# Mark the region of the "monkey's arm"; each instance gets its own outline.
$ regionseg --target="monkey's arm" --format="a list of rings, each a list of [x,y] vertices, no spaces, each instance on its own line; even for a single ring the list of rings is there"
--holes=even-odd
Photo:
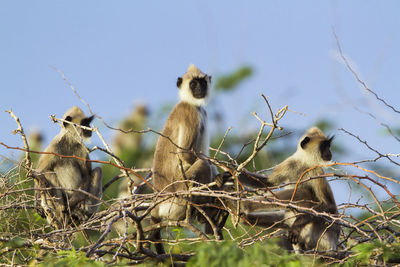
[[[257,212],[246,214],[245,213],[244,218],[249,224],[265,227],[275,227],[283,229],[287,229],[289,226],[286,220],[286,215],[287,211],[283,210],[277,210],[275,211]]]
[[[57,187],[61,186],[60,185],[58,181],[56,171],[55,173],[54,168],[56,164],[56,159],[54,155],[48,154],[43,154],[40,158],[38,165],[36,169],[37,173],[38,173],[37,177],[39,180],[39,188]],[[54,196],[55,196],[53,189],[52,191],[45,191],[48,193]],[[39,190],[37,193],[40,194]]]
[[[50,170],[51,170],[55,162],[55,156],[50,154],[43,154],[41,156],[36,169],[39,174],[39,175],[43,175]],[[46,150],[45,150],[45,152],[50,152]]]
[[[201,110],[190,104],[185,104],[181,102],[176,107],[173,114],[171,114],[173,121],[176,126],[175,133],[176,143],[179,147],[177,152],[185,168],[185,164],[192,165],[198,159],[200,155],[196,155],[196,153],[206,153],[209,151],[201,151],[204,149],[208,150],[208,146],[203,148],[204,142],[204,132],[205,126],[202,121],[203,116]],[[182,115],[176,115],[179,114],[185,114],[183,118]]]
[[[73,208],[79,203],[85,199],[86,195],[81,193],[74,190],[79,189],[85,190],[85,186],[86,181],[83,180],[82,171],[78,164],[74,161],[67,161],[62,164],[58,164],[54,167],[54,171],[57,178],[57,187],[61,187],[66,190],[62,190],[67,198],[65,204],[72,208]],[[71,188],[73,190],[67,190]]]
[[[269,180],[268,176],[266,176],[256,173],[247,171],[246,169],[243,169],[239,176],[239,182],[246,186],[253,188],[265,188],[273,185]]]
[[[84,190],[96,197],[101,199],[103,191],[102,190],[102,169],[99,167],[97,167],[92,170],[91,176],[89,178],[90,180],[86,189]],[[98,211],[100,204],[99,200],[91,196],[86,195],[88,196],[85,196],[85,201],[83,202],[81,207],[83,211],[83,218],[79,218],[81,222],[82,221],[90,217],[96,212]]]
[[[182,161],[182,164],[185,170],[189,165],[191,165],[194,163],[196,159],[196,155],[191,151],[193,144],[193,139],[194,141],[196,137],[196,133],[193,130],[189,128],[189,125],[185,125],[188,123],[185,123],[179,127],[178,130],[178,137],[177,144],[179,147],[177,150],[179,159]]]
[[[273,185],[268,181],[268,177],[257,173],[250,172],[244,169],[240,173],[238,177],[239,181],[243,186],[248,187],[255,189],[260,188],[265,188]],[[215,175],[215,181],[220,189],[224,184],[230,180],[232,180],[232,176],[231,172],[226,172]]]
[[[269,198],[269,199],[274,200],[274,199],[287,203],[292,203],[292,204],[300,207],[311,208],[319,207],[322,203],[317,199],[315,194],[313,190],[311,188],[307,187],[299,187],[295,190],[294,188],[277,191],[272,192],[270,197]],[[321,210],[323,207],[321,206]]]

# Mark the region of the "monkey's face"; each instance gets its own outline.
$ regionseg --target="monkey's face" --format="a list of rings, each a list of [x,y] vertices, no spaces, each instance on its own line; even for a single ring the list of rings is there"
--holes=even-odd
[[[190,103],[197,105],[203,105],[208,95],[209,85],[210,87],[210,81],[211,77],[207,75],[203,77],[196,77],[186,80],[184,78],[179,77],[177,81],[177,85],[180,90],[180,95],[181,99]]]
[[[331,161],[332,157],[332,154],[330,149],[331,143],[334,137],[333,136],[329,138],[325,137],[306,136],[301,140],[300,145],[301,149],[305,151],[306,153],[310,155],[314,155],[313,157],[316,159],[321,159],[324,161]],[[318,160],[315,161],[318,162]]]
[[[83,118],[81,121],[80,125],[87,127],[90,127],[90,123],[91,123],[94,117],[95,116],[91,116],[89,117]],[[88,138],[90,138],[92,136],[92,132],[91,130],[83,129],[82,127],[82,133],[83,137]]]
[[[177,82],[177,86],[179,89],[179,93],[181,100],[192,104],[198,106],[205,105],[208,95],[211,82],[211,76],[208,75],[202,72],[194,65],[190,65],[186,73],[182,77],[178,77]]]
[[[79,126],[90,127],[90,123],[91,123],[94,117],[95,116],[85,117],[85,116],[81,109],[77,107],[73,107],[65,113],[64,118],[65,121],[68,121],[63,123],[64,128],[69,132],[78,135],[83,138],[90,138],[92,135],[92,131],[90,130],[79,127]]]
[[[331,143],[334,137],[335,136],[333,136],[328,139],[324,140],[320,142],[319,149],[321,156],[322,159],[326,161],[331,161],[332,157],[332,154],[330,149]]]
[[[205,98],[207,94],[207,90],[208,86],[207,82],[205,78],[194,78],[190,81],[189,86],[193,96],[198,99]]]

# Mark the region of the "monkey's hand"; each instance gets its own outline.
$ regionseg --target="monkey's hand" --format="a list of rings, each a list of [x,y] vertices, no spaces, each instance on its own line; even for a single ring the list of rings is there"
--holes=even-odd
[[[223,172],[225,173],[221,173],[216,176],[215,177],[215,181],[218,188],[220,188],[228,181],[232,178],[232,175],[228,172]]]
[[[291,229],[290,229],[288,234],[288,238],[291,243],[293,244],[297,244],[299,241],[299,240],[301,229],[300,227],[296,227]]]

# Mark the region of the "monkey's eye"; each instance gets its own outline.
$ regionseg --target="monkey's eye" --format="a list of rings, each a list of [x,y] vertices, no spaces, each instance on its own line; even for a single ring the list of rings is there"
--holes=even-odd
[[[189,85],[190,87],[190,89],[194,90],[195,89],[197,85],[197,81],[193,80],[192,80]]]
[[[201,89],[202,88],[206,88],[207,87],[207,83],[205,79],[201,79],[200,82]]]

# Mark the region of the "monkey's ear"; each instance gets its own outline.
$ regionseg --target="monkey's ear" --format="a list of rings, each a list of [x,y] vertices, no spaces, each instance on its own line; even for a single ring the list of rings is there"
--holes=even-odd
[[[305,137],[304,138],[301,142],[300,144],[303,149],[304,149],[307,144],[311,139],[307,136]]]
[[[182,83],[182,78],[180,77],[178,77],[177,82],[177,86],[179,89]]]
[[[67,116],[63,119],[66,121],[72,122],[70,121],[72,121],[72,117],[71,116]],[[63,126],[66,127],[68,126],[68,123],[67,122],[63,122]]]

